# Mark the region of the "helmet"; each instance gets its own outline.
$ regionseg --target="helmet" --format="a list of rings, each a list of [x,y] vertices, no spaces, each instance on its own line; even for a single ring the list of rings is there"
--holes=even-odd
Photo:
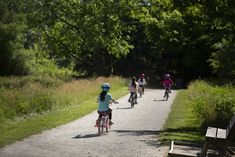
[[[136,81],[136,77],[134,76],[132,76],[132,80],[135,81]]]
[[[166,74],[165,77],[170,78],[170,74]]]
[[[143,77],[146,75],[143,73],[140,75]]]
[[[110,84],[108,83],[104,83],[101,87],[102,90],[105,91],[109,91],[110,87]]]

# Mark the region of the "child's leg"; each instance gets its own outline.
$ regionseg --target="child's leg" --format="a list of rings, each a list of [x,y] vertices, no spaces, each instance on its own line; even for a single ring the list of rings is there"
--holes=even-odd
[[[131,91],[130,96],[128,100],[129,103],[131,98],[133,94],[133,93]]]
[[[98,115],[99,113],[98,119],[101,119],[102,117],[102,115],[100,111],[98,111]]]
[[[102,113],[101,115],[99,111],[97,111],[98,115],[98,119],[96,121],[96,126],[100,125],[99,124],[100,119],[102,118]]]
[[[108,112],[109,116],[110,121],[112,118],[112,109],[109,108]]]
[[[112,109],[109,108],[108,112],[109,116],[109,125],[112,125],[114,123],[111,121],[112,117]]]
[[[137,103],[137,93],[135,93],[135,103]]]

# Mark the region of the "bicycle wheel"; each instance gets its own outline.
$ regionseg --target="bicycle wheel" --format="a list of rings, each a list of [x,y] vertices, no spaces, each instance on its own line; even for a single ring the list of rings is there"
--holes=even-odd
[[[140,97],[142,97],[143,89],[143,87],[140,87],[140,92],[139,90]]]
[[[131,96],[131,108],[133,108],[135,103],[135,99],[134,96]]]
[[[105,121],[105,125],[106,133],[108,133],[110,131],[109,118],[110,117],[106,116]]]
[[[98,131],[98,135],[102,135],[104,130],[104,118],[102,117],[99,122]]]
[[[166,90],[165,94],[166,100],[167,101],[169,97],[169,90]]]

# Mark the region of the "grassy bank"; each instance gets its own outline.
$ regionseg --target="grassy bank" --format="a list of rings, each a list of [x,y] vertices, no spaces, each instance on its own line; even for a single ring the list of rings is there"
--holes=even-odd
[[[110,91],[115,98],[122,96],[127,93],[126,86],[126,80],[118,77],[114,77],[112,78],[102,78],[81,80],[65,82],[60,82],[52,85],[46,86],[42,85],[37,82],[27,84],[13,88],[2,87],[1,90],[4,91],[1,95],[5,94],[6,101],[1,104],[1,110],[5,109],[4,113],[5,112],[9,112],[1,115],[2,117],[0,127],[0,147],[13,142],[24,138],[30,135],[38,133],[45,129],[49,129],[76,119],[93,111],[97,109],[96,99],[100,91],[100,85],[104,82],[109,82],[112,86],[111,91]],[[25,105],[25,109],[20,111],[16,109],[17,105],[22,105],[22,101]],[[36,105],[40,104],[41,106],[46,105],[42,110],[38,110],[34,108],[36,103]],[[40,98],[41,100],[39,104],[37,96],[40,92],[44,92],[44,96]],[[6,105],[4,107],[5,102],[10,102],[10,98],[15,101],[12,102],[10,107]],[[32,86],[36,90],[34,91],[32,90]],[[22,94],[20,98],[18,98],[20,93]],[[1,99],[2,103],[5,100]],[[32,99],[28,99],[29,96]],[[11,112],[15,114],[9,114]],[[46,106],[50,106],[49,108]]]
[[[179,141],[195,142],[199,143],[204,142],[205,129],[208,125],[213,126],[225,128],[231,116],[235,110],[235,89],[232,85],[219,86],[213,85],[208,83],[204,81],[194,81],[189,85],[188,89],[179,91],[179,92],[172,106],[172,108],[164,127],[164,131],[161,135],[161,140],[169,142],[170,140]]]
[[[164,127],[164,131],[161,135],[161,140],[168,142],[172,140],[177,141],[193,141],[200,142],[203,140],[203,136],[201,127],[199,123],[199,122],[195,116],[192,105],[193,104],[187,103],[187,90],[181,90],[177,95],[171,109],[171,111],[168,117]]]

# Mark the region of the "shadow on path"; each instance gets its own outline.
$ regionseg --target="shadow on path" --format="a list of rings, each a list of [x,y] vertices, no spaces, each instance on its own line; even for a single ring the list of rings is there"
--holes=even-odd
[[[117,107],[117,109],[133,109],[130,107]]]
[[[113,130],[111,131],[116,132],[121,135],[118,136],[131,136],[129,135],[134,136],[154,136],[153,138],[149,138],[145,140],[145,139],[138,140],[138,141],[146,143],[149,146],[160,147],[162,146],[162,142],[158,140],[159,139],[155,137],[161,133],[161,132],[165,132],[164,131],[152,130]]]
[[[99,136],[96,132],[96,134],[92,134],[82,135],[78,135],[72,138],[75,139],[88,138],[100,137]]]
[[[124,136],[129,135],[137,136],[150,135],[157,135],[161,132],[163,131],[149,130],[112,130],[112,132],[116,132],[120,134],[120,136]]]
[[[162,142],[161,142],[156,139],[157,140],[151,140],[147,139],[149,140],[140,140],[140,141],[145,143],[149,146],[152,146],[159,147],[163,146]]]
[[[158,100],[160,99],[156,100],[156,99],[152,101],[168,101],[166,99],[162,99]]]

